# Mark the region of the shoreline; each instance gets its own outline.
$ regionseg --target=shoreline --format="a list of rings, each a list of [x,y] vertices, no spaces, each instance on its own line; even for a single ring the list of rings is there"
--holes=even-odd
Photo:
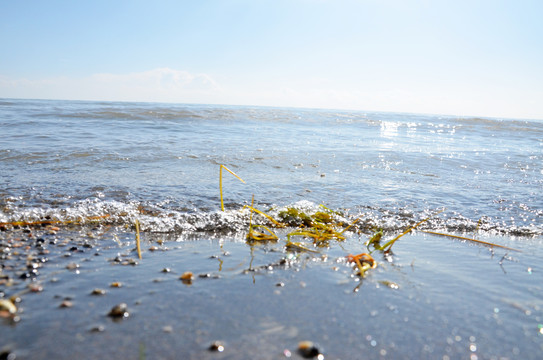
[[[361,278],[356,275],[356,269],[345,261],[346,254],[361,252],[366,237],[353,235],[318,252],[287,253],[280,242],[251,246],[238,238],[203,235],[196,239],[177,242],[168,240],[167,234],[142,233],[142,260],[137,257],[134,233],[119,229],[106,231],[99,226],[75,231],[60,229],[54,234],[45,229],[36,231],[30,239],[24,229],[0,232],[1,241],[22,244],[10,247],[9,259],[3,258],[3,276],[13,273],[11,286],[2,285],[3,300],[19,293],[17,321],[7,317],[0,319],[3,340],[0,352],[25,359],[114,357],[118,358],[257,359],[303,358],[297,349],[300,342],[308,340],[315,343],[326,359],[343,359],[356,357],[401,359],[422,358],[535,359],[543,348],[543,308],[540,258],[543,252],[543,238],[488,237],[492,241],[520,249],[520,253],[486,247],[418,232],[404,236],[394,246],[392,257],[374,256],[379,265]],[[107,315],[119,303],[127,303],[129,316],[118,318]],[[208,349],[216,340],[224,343],[224,351],[219,352]],[[190,284],[179,280],[186,271],[194,273]],[[112,287],[112,283],[121,283],[123,287]]]

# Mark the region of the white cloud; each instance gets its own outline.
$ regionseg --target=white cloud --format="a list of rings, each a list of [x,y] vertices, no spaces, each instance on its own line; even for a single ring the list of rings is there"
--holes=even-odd
[[[6,77],[0,77],[0,97],[64,99],[105,100],[126,101],[147,101],[187,103],[194,102],[212,102],[221,94],[221,88],[211,76],[206,74],[195,74],[185,71],[176,70],[168,68],[158,68],[152,70],[140,72],[123,74],[112,74],[108,73],[96,74],[86,77],[58,77],[34,80],[24,79],[13,79]]]

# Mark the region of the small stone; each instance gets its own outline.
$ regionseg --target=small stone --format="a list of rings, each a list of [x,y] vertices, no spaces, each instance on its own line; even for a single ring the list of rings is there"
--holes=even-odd
[[[16,313],[17,312],[17,308],[16,307],[11,301],[3,299],[0,299],[0,311],[3,311],[8,313],[11,315]]]
[[[32,278],[40,274],[39,273],[36,269],[35,269],[33,269],[30,271],[22,273],[19,277],[21,279],[27,279]]]
[[[124,285],[120,282],[114,282],[110,284],[110,287],[119,288],[123,286]]]
[[[92,290],[91,295],[104,295],[106,294],[106,290],[97,288],[96,288]]]
[[[388,287],[388,288],[396,290],[399,289],[399,285],[397,283],[389,281],[380,281],[379,283],[383,285]]]
[[[284,349],[283,352],[284,357],[289,358],[293,355],[292,354],[290,350],[288,349]]]
[[[309,358],[320,357],[324,358],[321,354],[320,350],[318,348],[313,342],[309,341],[301,341],[298,345],[298,351],[301,356],[305,358]]]
[[[129,314],[126,303],[121,303],[117,305],[116,305],[112,308],[108,314],[108,316],[116,318],[124,318],[129,316]]]
[[[13,352],[8,348],[9,349],[6,349],[0,350],[0,359],[3,360],[15,360],[16,358],[16,354]]]
[[[105,326],[101,325],[95,325],[97,326],[93,326],[90,330],[90,332],[104,332],[105,330]]]
[[[188,271],[186,272],[185,272],[180,276],[180,280],[181,280],[186,284],[191,284],[194,278],[194,276],[192,272]]]
[[[173,331],[173,327],[168,325],[169,326],[165,326],[162,328],[163,332],[168,333],[172,333]]]
[[[62,308],[69,308],[73,307],[73,302],[68,300],[64,300],[64,302],[63,300],[59,307]]]
[[[209,346],[208,350],[216,352],[223,352],[225,349],[224,343],[223,343],[220,341],[215,341]]]
[[[163,268],[162,271],[164,273],[170,273],[171,271],[171,269],[169,268]]]
[[[32,283],[31,285],[30,283],[28,287],[31,292],[39,292],[43,291],[43,286],[41,284],[37,283]]]
[[[80,267],[79,264],[73,263],[71,263],[66,266],[66,269],[71,270],[75,270],[79,268]]]

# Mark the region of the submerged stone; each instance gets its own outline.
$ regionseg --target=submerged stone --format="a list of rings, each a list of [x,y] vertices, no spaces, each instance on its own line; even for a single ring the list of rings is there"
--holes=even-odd
[[[116,305],[112,308],[108,314],[108,316],[116,318],[124,318],[129,316],[128,308],[126,303],[121,303],[117,305]]]
[[[216,352],[223,352],[225,349],[224,343],[220,341],[214,341],[208,348],[208,350]]]
[[[324,359],[324,357],[321,353],[320,349],[311,341],[301,341],[298,345],[298,351],[301,356],[305,358],[313,358],[317,357],[319,359]]]

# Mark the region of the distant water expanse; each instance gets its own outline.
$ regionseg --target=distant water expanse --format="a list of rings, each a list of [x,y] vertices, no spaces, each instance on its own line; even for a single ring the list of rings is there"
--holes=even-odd
[[[315,206],[323,204],[332,209],[344,211],[378,227],[398,229],[445,208],[432,222],[432,226],[455,232],[478,230],[513,235],[528,236],[543,235],[543,121],[391,113],[238,106],[0,99],[0,222],[29,221],[51,218],[68,220],[79,217],[109,215],[117,222],[129,221],[137,215],[145,231],[186,232],[218,228],[236,231],[243,226],[234,215],[229,219],[219,215],[219,165],[223,163],[246,181],[244,185],[226,172],[223,176],[224,196],[228,214],[234,214],[254,196],[256,206],[264,210],[292,205]]]

